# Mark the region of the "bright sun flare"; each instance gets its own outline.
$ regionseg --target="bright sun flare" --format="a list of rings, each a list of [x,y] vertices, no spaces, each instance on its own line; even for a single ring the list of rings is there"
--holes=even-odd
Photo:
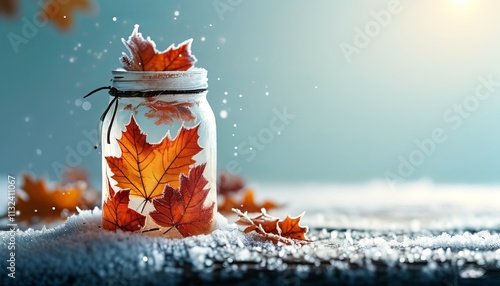
[[[470,3],[470,0],[454,0],[454,3],[458,6],[463,8],[467,7]]]

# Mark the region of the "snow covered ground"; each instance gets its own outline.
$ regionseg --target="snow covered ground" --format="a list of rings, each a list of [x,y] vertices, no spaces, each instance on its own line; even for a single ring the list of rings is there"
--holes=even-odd
[[[493,285],[500,281],[500,194],[498,187],[478,186],[440,186],[425,182],[405,184],[392,191],[383,183],[374,182],[362,185],[328,185],[308,184],[300,185],[268,184],[256,186],[257,200],[270,199],[286,203],[286,207],[270,214],[282,216],[286,214],[297,215],[306,211],[302,222],[311,228],[308,236],[313,242],[305,246],[284,246],[262,241],[255,235],[245,235],[232,223],[236,218],[217,216],[218,228],[210,235],[174,240],[123,233],[106,232],[101,229],[100,210],[86,211],[71,217],[62,225],[52,228],[15,232],[16,279],[7,276],[8,243],[11,237],[10,232],[1,232],[2,285],[23,285],[27,284],[48,285],[203,285],[207,284],[276,285],[386,285]]]
[[[438,230],[445,229],[461,229],[470,228],[479,229],[500,228],[500,186],[478,185],[438,185],[428,181],[421,181],[398,185],[394,189],[381,180],[358,185],[306,184],[297,185],[273,184],[254,185],[257,192],[257,200],[269,198],[286,203],[286,207],[272,214],[279,215],[306,213],[303,220],[307,225],[317,227],[372,229],[401,229],[405,230],[432,229]]]

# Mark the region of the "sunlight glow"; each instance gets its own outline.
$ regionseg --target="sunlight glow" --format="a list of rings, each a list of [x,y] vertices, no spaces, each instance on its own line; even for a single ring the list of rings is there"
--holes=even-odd
[[[469,0],[454,0],[455,5],[460,8],[464,8],[468,7],[471,1]]]

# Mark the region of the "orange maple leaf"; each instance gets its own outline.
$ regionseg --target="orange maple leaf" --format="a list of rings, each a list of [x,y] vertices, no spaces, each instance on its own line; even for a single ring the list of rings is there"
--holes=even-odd
[[[144,39],[141,33],[138,32],[139,25],[135,25],[134,29],[128,40],[122,39],[123,44],[127,47],[131,55],[130,59],[124,52],[121,58],[124,68],[129,71],[183,71],[187,70],[193,66],[197,60],[191,53],[190,47],[192,42],[192,39],[185,41],[177,46],[172,45],[163,52],[156,50],[156,45],[150,38]]]
[[[172,125],[174,120],[179,121],[189,122],[193,121],[197,118],[191,111],[192,103],[186,102],[179,103],[177,102],[168,102],[160,100],[150,97],[143,101],[139,104],[132,108],[132,104],[129,104],[124,107],[125,110],[132,110],[136,115],[140,106],[145,106],[150,109],[144,114],[146,118],[156,119],[155,124],[158,125],[165,124]]]
[[[224,199],[222,203],[218,207],[218,211],[226,214],[231,213],[233,208],[237,208],[244,212],[249,212],[251,213],[260,212],[262,208],[269,210],[274,209],[282,207],[271,200],[267,200],[260,204],[257,204],[254,199],[255,195],[252,190],[248,190],[243,194],[243,198],[241,200],[237,200],[228,195],[222,196]]]
[[[243,232],[248,233],[254,231],[261,235],[266,239],[270,240],[275,243],[280,242],[287,244],[304,243],[309,242],[305,235],[308,231],[308,227],[299,226],[303,214],[293,218],[289,216],[282,220],[278,218],[268,215],[264,209],[261,210],[261,214],[254,218],[249,218],[246,212],[244,213],[238,209],[232,209],[239,217],[237,224],[247,226]]]
[[[193,157],[203,149],[198,144],[199,137],[198,132],[199,124],[191,128],[181,127],[176,137],[172,141],[168,133],[161,142],[155,144],[151,144],[146,141],[146,136],[137,124],[132,115],[130,122],[122,133],[122,138],[117,140],[122,153],[120,157],[107,156],[105,158],[110,168],[113,173],[112,178],[117,181],[117,186],[122,189],[130,189],[130,196],[140,197],[144,198],[144,208],[146,203],[155,197],[161,196],[167,184],[174,188],[179,187],[179,175],[188,173],[190,166],[195,163]]]
[[[74,16],[73,14],[76,10],[91,11],[91,3],[87,0],[70,0],[66,1],[54,0],[48,0],[45,4],[43,11],[47,16],[48,20],[52,21],[60,30],[67,31],[72,26]]]
[[[198,166],[193,167],[189,172],[188,176],[181,175],[179,189],[173,189],[170,185],[166,185],[162,197],[153,199],[153,203],[155,210],[150,213],[151,218],[160,226],[168,228],[164,234],[175,228],[185,237],[193,235],[206,234],[211,230],[215,201],[208,207],[204,206],[206,199],[210,189],[208,188],[204,189],[208,182],[203,176],[206,164],[205,163]]]
[[[44,179],[35,180],[28,175],[24,175],[24,183],[21,189],[25,191],[29,199],[25,199],[19,196],[17,198],[16,210],[20,212],[17,218],[20,221],[30,222],[34,217],[48,222],[64,218],[62,217],[62,212],[65,208],[70,212],[75,212],[77,205],[81,207],[86,203],[82,201],[82,191],[79,187],[59,188],[49,191],[45,183]]]
[[[128,207],[130,199],[129,198],[129,194],[130,190],[119,190],[116,194],[110,184],[109,186],[109,197],[103,205],[103,228],[107,230],[115,231],[118,229],[125,231],[131,231],[131,232],[139,230],[145,225],[146,216],[143,215]]]

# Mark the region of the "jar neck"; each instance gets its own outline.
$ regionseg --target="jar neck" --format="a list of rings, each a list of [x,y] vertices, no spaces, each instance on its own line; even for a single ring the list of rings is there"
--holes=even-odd
[[[118,70],[113,71],[112,86],[122,92],[131,92],[135,91],[140,92],[146,95],[150,92],[159,91],[163,93],[172,93],[176,94],[191,93],[195,93],[203,91],[207,89],[208,85],[207,70],[200,68],[192,68],[191,70],[184,71],[143,72]]]
[[[206,100],[207,89],[198,89],[200,90],[180,91],[149,91],[145,92],[137,91],[131,91],[119,92],[122,94],[118,96],[120,102],[127,103],[138,99],[143,100],[153,101],[160,100],[164,102],[196,102]],[[114,97],[111,97],[110,100],[112,101]]]

